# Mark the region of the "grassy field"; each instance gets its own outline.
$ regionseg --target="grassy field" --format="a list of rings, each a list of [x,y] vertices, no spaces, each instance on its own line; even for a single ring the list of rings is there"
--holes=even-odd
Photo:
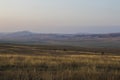
[[[53,44],[56,45],[54,44],[59,45],[63,45],[76,46],[82,47],[86,47],[90,48],[88,47],[97,48],[120,48],[120,40],[106,39],[94,39],[88,40],[90,39],[86,40],[85,39],[77,40],[73,40],[69,39],[71,40],[65,40],[61,41],[63,40],[59,40],[51,41],[53,40],[46,42],[49,43]]]
[[[100,53],[86,52],[71,50],[54,49],[50,49],[43,47],[30,46],[14,45],[1,45],[0,48],[0,80],[119,80],[120,78],[120,56],[115,54],[107,54],[101,55]]]

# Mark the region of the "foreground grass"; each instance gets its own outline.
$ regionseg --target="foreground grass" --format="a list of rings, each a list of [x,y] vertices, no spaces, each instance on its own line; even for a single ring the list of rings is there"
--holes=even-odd
[[[0,80],[119,80],[120,78],[120,56],[110,55],[62,55],[56,56],[50,55],[46,56],[40,55],[42,56],[24,55],[20,55],[16,54],[16,55],[9,54],[3,55],[4,54],[0,55]]]

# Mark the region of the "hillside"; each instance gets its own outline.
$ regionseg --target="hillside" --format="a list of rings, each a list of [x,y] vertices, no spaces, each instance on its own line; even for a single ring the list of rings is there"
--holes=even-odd
[[[38,44],[42,45],[40,44],[45,45],[64,45],[73,46],[88,47],[107,47],[120,48],[120,33],[116,33],[102,34],[49,34],[35,33],[27,31],[21,31],[21,32],[5,33],[0,33],[0,42],[3,43],[14,43],[29,44]]]

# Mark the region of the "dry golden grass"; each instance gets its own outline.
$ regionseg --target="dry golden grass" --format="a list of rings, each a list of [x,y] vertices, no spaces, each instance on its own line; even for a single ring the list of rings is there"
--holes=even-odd
[[[59,56],[51,55],[43,55],[39,56],[33,55],[29,55],[7,54],[5,55],[0,55],[0,80],[119,80],[120,78],[120,56],[110,55],[82,55],[63,55]]]

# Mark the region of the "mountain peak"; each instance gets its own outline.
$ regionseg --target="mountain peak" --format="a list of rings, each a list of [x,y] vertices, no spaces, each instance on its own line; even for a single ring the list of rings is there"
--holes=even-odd
[[[20,36],[29,35],[34,34],[32,32],[28,31],[17,31],[19,32],[14,32],[9,34],[10,37],[10,35],[13,36]]]
[[[33,33],[29,31],[19,31],[17,32],[13,32],[16,33]]]

